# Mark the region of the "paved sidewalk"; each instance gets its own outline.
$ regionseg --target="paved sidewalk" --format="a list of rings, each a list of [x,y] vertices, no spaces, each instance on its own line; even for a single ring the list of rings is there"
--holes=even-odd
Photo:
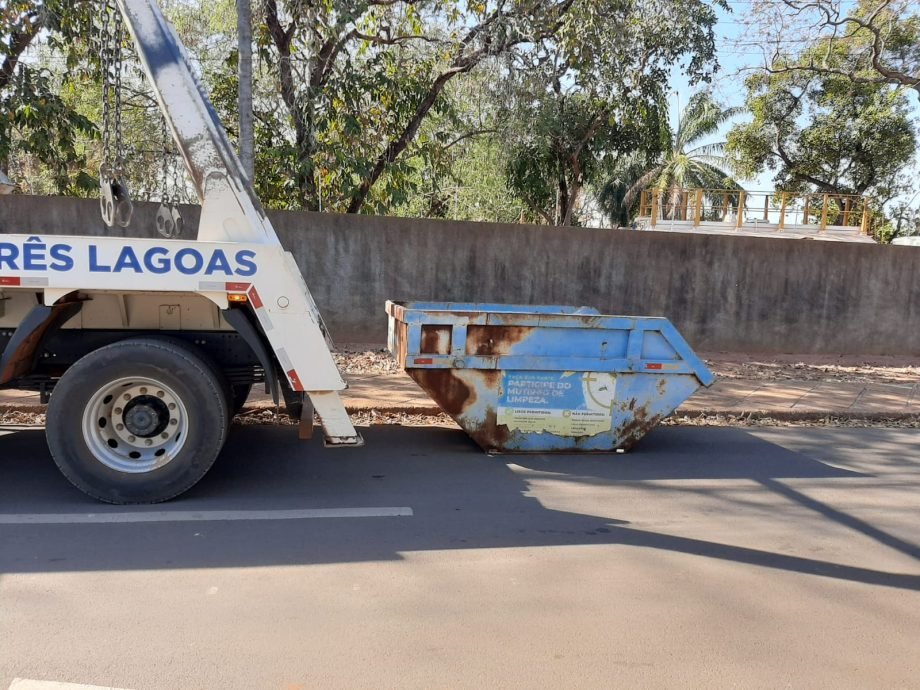
[[[757,415],[809,419],[826,416],[862,418],[897,417],[920,413],[920,384],[857,383],[785,380],[771,381],[729,379],[718,381],[710,388],[699,392],[678,409],[685,414]],[[427,415],[440,413],[439,408],[406,374],[348,375],[350,388],[342,395],[349,412],[376,411]],[[0,390],[0,411],[41,412],[38,394],[15,390]],[[256,390],[246,407],[255,408],[271,406],[271,401],[262,391]]]

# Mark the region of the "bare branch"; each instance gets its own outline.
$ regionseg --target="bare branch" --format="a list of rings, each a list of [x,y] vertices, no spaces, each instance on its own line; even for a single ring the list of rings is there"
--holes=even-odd
[[[474,137],[492,133],[498,133],[499,130],[492,128],[487,128],[483,129],[480,129],[468,132],[458,136],[443,146],[443,150],[447,150],[459,143],[463,141]]]
[[[39,34],[45,25],[42,16],[36,11],[26,13],[21,28],[13,30],[10,35],[6,58],[0,67],[0,89],[6,88],[9,84],[23,54]]]
[[[351,32],[350,36],[367,42],[376,45],[397,45],[416,40],[431,43],[440,43],[444,41],[424,35],[402,35],[393,37],[389,37],[377,35],[369,35],[361,33],[356,30]]]
[[[783,4],[792,10],[795,16],[811,12],[817,13],[819,17],[813,28],[818,31],[829,28],[831,33],[820,38],[824,43],[822,54],[819,59],[810,55],[805,63],[791,64],[783,58],[778,37],[775,42],[772,60],[765,67],[768,72],[774,74],[805,72],[843,77],[860,84],[889,84],[911,88],[920,94],[920,73],[913,74],[886,62],[886,43],[892,13],[897,13],[897,8],[892,7],[892,0],[880,0],[873,10],[863,17],[853,13],[844,14],[840,5],[829,0],[782,0]],[[857,56],[857,63],[847,67],[835,66],[833,58],[834,48],[843,41],[851,41],[864,34],[871,39],[865,54]],[[865,75],[866,70],[872,70],[877,76]]]

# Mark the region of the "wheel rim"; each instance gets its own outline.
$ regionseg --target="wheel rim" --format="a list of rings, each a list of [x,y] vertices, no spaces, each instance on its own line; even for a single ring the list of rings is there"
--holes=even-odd
[[[110,382],[97,391],[84,411],[82,429],[85,442],[97,460],[111,469],[121,472],[135,474],[152,472],[166,466],[180,453],[186,442],[188,422],[187,408],[172,387],[154,379],[143,377],[130,377]]]

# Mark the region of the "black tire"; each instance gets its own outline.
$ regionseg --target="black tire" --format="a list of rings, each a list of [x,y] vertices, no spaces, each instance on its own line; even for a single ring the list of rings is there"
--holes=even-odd
[[[240,384],[232,386],[231,409],[231,417],[234,417],[240,413],[245,405],[253,388],[253,384]]]
[[[64,476],[80,490],[98,500],[115,504],[139,504],[163,502],[182,494],[196,484],[210,469],[225,443],[229,426],[229,403],[225,384],[209,363],[189,346],[179,342],[152,337],[128,339],[96,350],[70,367],[55,387],[48,407],[46,435],[51,454]],[[95,441],[92,411],[102,404],[116,405],[111,394],[101,398],[106,389],[132,379],[159,382],[169,393],[165,400],[175,399],[182,409],[182,421],[172,421],[167,411],[165,424],[176,423],[172,449],[164,465],[141,471],[131,468],[121,471],[112,465],[123,466],[105,457],[106,448],[94,452],[92,445]],[[158,410],[166,408],[151,395],[136,398],[113,410],[109,425],[113,430],[120,418],[120,434],[136,433],[128,420],[129,407],[143,398],[146,410],[156,413],[146,417],[156,423]],[[152,438],[161,444],[159,433],[165,438],[174,427],[155,428],[151,424]],[[119,444],[113,437],[107,443],[113,450]],[[99,428],[105,430],[104,419],[99,419]]]

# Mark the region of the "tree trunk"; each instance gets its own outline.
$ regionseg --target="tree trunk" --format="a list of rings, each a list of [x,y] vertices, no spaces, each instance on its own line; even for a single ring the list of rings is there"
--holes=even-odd
[[[296,163],[295,178],[304,210],[319,211],[319,203],[313,166],[313,157],[316,148],[313,130],[313,114],[312,103],[301,103],[297,91],[297,84],[291,62],[291,45],[296,29],[296,20],[286,29],[280,24],[276,0],[265,0],[266,22],[279,55],[278,68],[282,98],[294,124],[296,145],[298,156]]]
[[[237,0],[238,20],[238,36],[239,114],[239,141],[240,157],[245,175],[250,184],[254,181],[254,127],[253,104],[252,47],[252,25],[250,0]]]
[[[565,212],[562,218],[561,226],[566,227],[571,226],[575,208],[581,189],[581,184],[573,181],[569,186],[569,190],[568,195],[565,201]]]
[[[428,92],[417,107],[415,112],[409,122],[400,135],[388,145],[383,153],[378,158],[372,170],[361,183],[354,195],[347,210],[348,213],[359,213],[363,206],[371,189],[386,169],[408,146],[415,137],[422,123],[446,85],[454,77],[465,69],[451,69],[440,75],[433,83]]]

